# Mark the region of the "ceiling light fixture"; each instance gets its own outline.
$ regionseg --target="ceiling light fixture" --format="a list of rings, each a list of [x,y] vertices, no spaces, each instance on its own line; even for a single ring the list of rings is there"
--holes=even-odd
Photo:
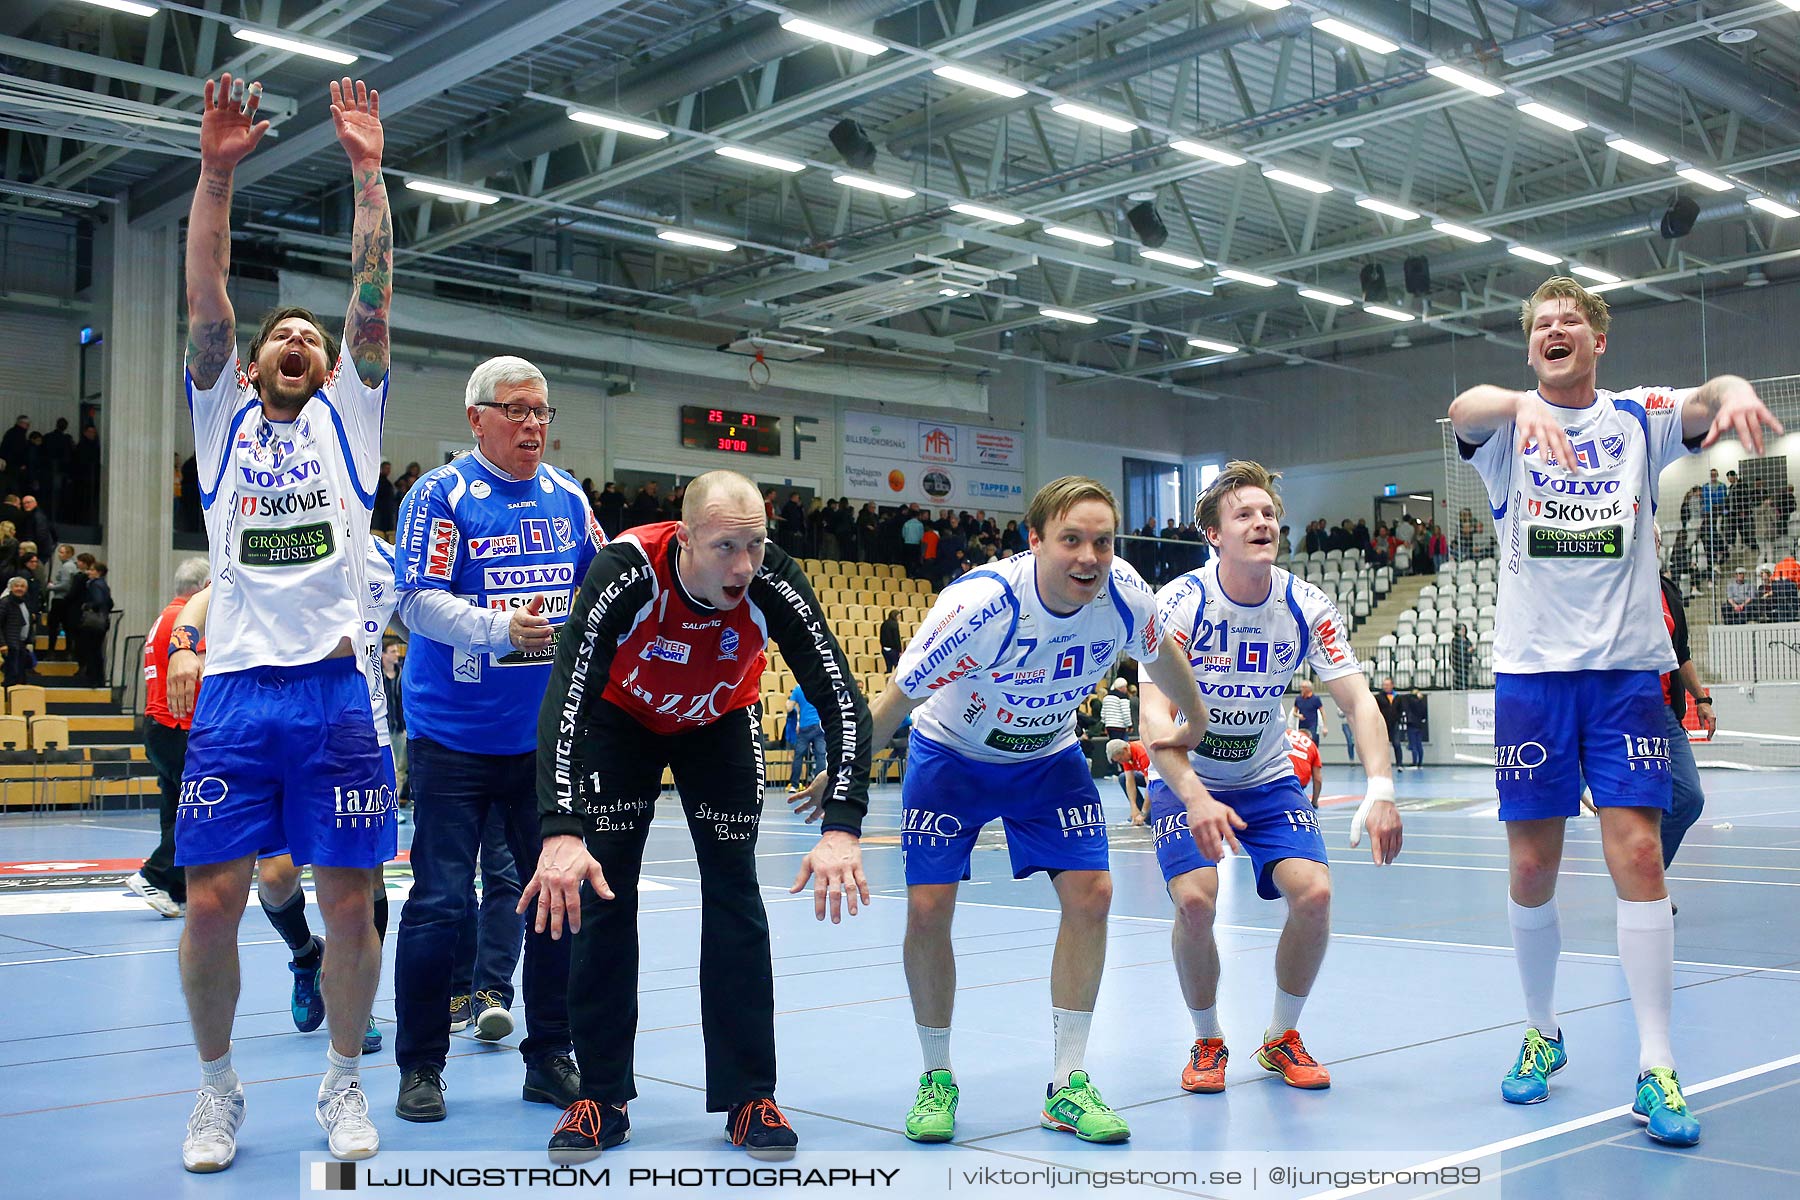
[[[1269,288],[1277,286],[1279,280],[1234,268],[1223,267],[1218,269],[1218,273],[1221,277],[1243,283],[1263,288]]]
[[[951,210],[969,216],[1010,226],[1025,223],[1026,217],[972,203],[958,202],[950,205]]]
[[[1446,221],[1437,221],[1432,224],[1433,229],[1448,236],[1475,243],[1480,243],[1492,240],[1491,235],[1463,226]]]
[[[1279,183],[1315,194],[1324,194],[1334,190],[1332,185],[1287,170],[1276,168],[1265,168],[1262,172],[1264,177]]]
[[[1052,106],[1052,110],[1070,118],[1121,133],[1131,133],[1140,127],[1134,122],[1097,109],[1074,103],[1064,102]]]
[[[1040,307],[1039,311],[1040,315],[1051,319],[1089,325],[1098,323],[1098,318],[1085,313],[1047,307]]]
[[[730,241],[680,230],[659,230],[657,234],[658,238],[669,242],[722,252],[731,252],[738,249],[738,244]]]
[[[839,46],[872,57],[884,53],[888,48],[884,43],[865,37],[840,30],[794,15],[782,16],[779,22],[781,27],[797,35]]]
[[[1177,139],[1169,143],[1170,148],[1189,155],[1216,162],[1228,166],[1241,166],[1248,160],[1238,155],[1201,143],[1186,139]]]
[[[1668,162],[1669,156],[1626,138],[1617,136],[1606,139],[1605,144],[1616,151],[1646,163],[1656,165]]]
[[[1602,283],[1620,283],[1621,277],[1613,273],[1584,264],[1576,263],[1571,265],[1570,269],[1573,274]]]
[[[845,186],[875,193],[897,199],[909,199],[918,194],[912,189],[869,177],[847,174],[839,174],[833,176],[833,182]]]
[[[955,65],[944,65],[934,69],[934,75],[1007,98],[1018,98],[1024,96],[1027,90],[1009,82]]]
[[[1200,337],[1187,337],[1188,346],[1221,354],[1234,354],[1240,351],[1240,347],[1231,344]]]
[[[98,7],[146,18],[155,16],[159,10],[155,7],[147,4],[137,3],[133,0],[82,0],[82,2]]]
[[[1519,111],[1540,121],[1570,132],[1578,131],[1587,127],[1587,122],[1571,115],[1534,101],[1530,101],[1517,105]]]
[[[408,190],[426,193],[446,199],[469,202],[486,205],[495,203],[501,198],[495,194],[430,180],[418,179],[408,179],[405,185]]]
[[[1448,65],[1439,64],[1426,67],[1430,75],[1483,97],[1490,98],[1503,94],[1504,89],[1479,76]]]
[[[1143,258],[1188,270],[1198,270],[1207,266],[1204,261],[1157,249],[1140,249],[1139,254]]]
[[[1507,247],[1508,253],[1514,256],[1543,265],[1550,266],[1558,265],[1563,261],[1561,257],[1529,247],[1515,244]]]
[[[1345,41],[1383,55],[1392,54],[1399,49],[1398,44],[1332,17],[1315,15],[1312,22],[1314,28]]]
[[[1377,304],[1364,304],[1362,307],[1365,312],[1399,322],[1409,322],[1416,319],[1414,315],[1401,310]]]
[[[1678,175],[1696,184],[1717,192],[1729,191],[1733,185],[1725,180],[1693,167],[1686,167],[1677,171]]]
[[[1421,213],[1372,197],[1364,197],[1355,201],[1359,207],[1401,220],[1410,220],[1417,219]]]
[[[669,137],[669,131],[663,128],[604,113],[587,110],[571,109],[568,113],[570,119],[577,122],[596,126],[648,140],[661,140]]]
[[[1113,245],[1115,240],[1110,237],[1096,234],[1075,228],[1057,225],[1045,225],[1042,230],[1047,235],[1099,248],[1109,247]]]
[[[1800,211],[1767,197],[1761,196],[1754,196],[1749,199],[1748,204],[1782,219],[1790,219],[1800,215]]]
[[[334,63],[340,65],[351,65],[358,61],[358,55],[318,43],[300,40],[281,34],[266,32],[258,29],[239,27],[233,30],[233,35],[236,39]]]
[[[1335,306],[1350,306],[1356,302],[1353,298],[1313,288],[1301,288],[1297,290],[1300,296]]]
[[[722,145],[715,148],[715,154],[724,157],[790,173],[799,172],[807,168],[805,163],[733,145]]]

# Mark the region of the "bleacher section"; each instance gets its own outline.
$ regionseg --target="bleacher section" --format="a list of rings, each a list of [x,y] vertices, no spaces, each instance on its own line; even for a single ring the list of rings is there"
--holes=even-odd
[[[852,671],[866,698],[872,700],[886,688],[888,673],[880,650],[879,627],[889,610],[897,611],[903,643],[915,634],[936,597],[927,581],[907,579],[901,566],[808,559],[800,562],[822,605],[829,626],[850,661]],[[797,683],[773,645],[763,680],[762,706],[764,730],[767,741],[766,776],[771,785],[787,783],[792,773],[792,752],[780,744],[789,694]],[[874,756],[874,779],[896,779],[900,766],[887,747],[877,747]]]
[[[1464,624],[1475,653],[1465,670],[1462,685],[1469,688],[1487,688],[1493,685],[1492,665],[1497,589],[1497,559],[1483,558],[1478,560],[1450,561],[1440,565],[1434,581],[1421,587],[1414,607],[1399,613],[1394,632],[1379,636],[1372,662],[1375,677],[1392,676],[1398,689],[1449,689],[1459,683],[1453,659],[1453,637],[1456,624]]]

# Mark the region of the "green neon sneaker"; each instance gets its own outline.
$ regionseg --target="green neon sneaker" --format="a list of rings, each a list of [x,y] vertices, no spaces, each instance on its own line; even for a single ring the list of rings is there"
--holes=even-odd
[[[949,1070],[937,1069],[925,1072],[921,1077],[915,1102],[906,1119],[905,1134],[912,1141],[925,1143],[947,1142],[953,1138],[955,1115],[959,1100],[959,1090]]]
[[[1052,1093],[1048,1089],[1040,1123],[1044,1128],[1073,1133],[1081,1140],[1102,1143],[1119,1143],[1129,1140],[1130,1132],[1127,1122],[1107,1105],[1096,1088],[1092,1085],[1086,1072],[1077,1070],[1071,1073],[1068,1085]]]
[[[1652,1139],[1671,1145],[1692,1146],[1700,1141],[1700,1124],[1686,1104],[1676,1074],[1672,1069],[1659,1067],[1648,1070],[1640,1076],[1633,1111],[1634,1118],[1646,1126],[1646,1131]]]

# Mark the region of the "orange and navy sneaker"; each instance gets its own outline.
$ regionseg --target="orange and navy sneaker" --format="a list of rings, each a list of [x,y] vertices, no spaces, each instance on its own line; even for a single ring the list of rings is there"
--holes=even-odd
[[[767,1161],[783,1161],[793,1157],[797,1146],[797,1135],[773,1099],[765,1097],[747,1101],[732,1108],[728,1117],[726,1132],[732,1144],[743,1147],[751,1157]]]
[[[1228,1052],[1221,1038],[1199,1038],[1194,1042],[1189,1059],[1181,1074],[1181,1087],[1188,1092],[1204,1094],[1220,1093],[1225,1090],[1225,1074]]]
[[[630,1123],[626,1105],[601,1104],[587,1099],[580,1099],[567,1108],[554,1130],[548,1146],[549,1157],[557,1163],[581,1163],[590,1161],[607,1149],[630,1140]]]
[[[1257,1060],[1267,1070],[1280,1074],[1288,1085],[1299,1088],[1316,1090],[1330,1087],[1330,1076],[1328,1070],[1317,1062],[1306,1050],[1297,1031],[1289,1029],[1278,1038],[1264,1042],[1258,1052]]]

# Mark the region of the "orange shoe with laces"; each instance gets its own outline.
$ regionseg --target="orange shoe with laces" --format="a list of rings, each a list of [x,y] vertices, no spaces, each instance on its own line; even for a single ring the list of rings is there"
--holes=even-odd
[[[726,1131],[732,1144],[743,1147],[751,1157],[768,1161],[786,1160],[794,1155],[797,1145],[797,1135],[773,1099],[765,1097],[747,1101],[734,1107],[729,1114]]]
[[[1199,1038],[1194,1042],[1189,1059],[1181,1074],[1181,1087],[1188,1092],[1204,1094],[1220,1093],[1225,1089],[1225,1074],[1228,1052],[1221,1038]]]
[[[1289,1086],[1313,1090],[1330,1088],[1330,1072],[1315,1060],[1306,1050],[1297,1031],[1290,1029],[1276,1039],[1264,1043],[1259,1050],[1257,1060],[1267,1070],[1280,1074]]]

